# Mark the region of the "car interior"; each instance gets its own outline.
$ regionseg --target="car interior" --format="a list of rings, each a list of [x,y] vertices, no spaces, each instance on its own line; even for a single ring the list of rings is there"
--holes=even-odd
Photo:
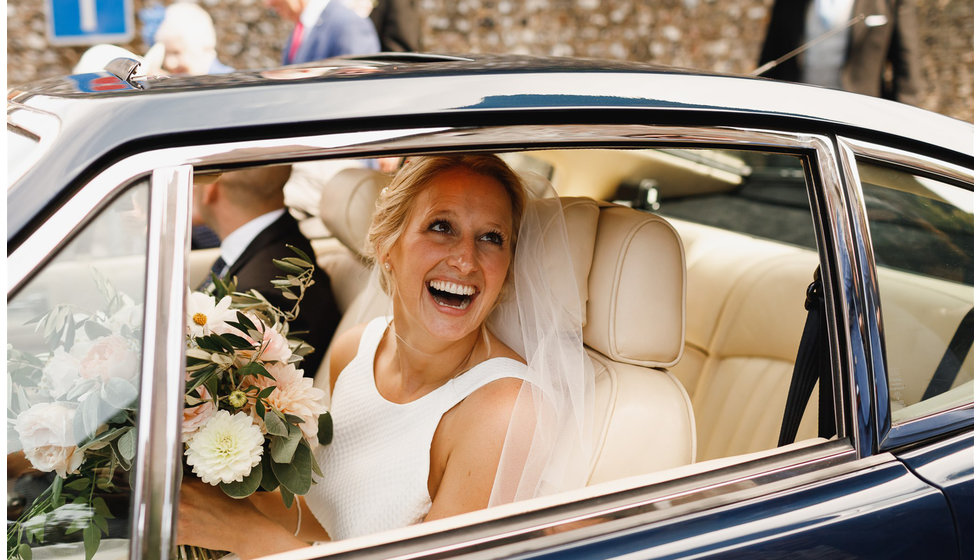
[[[553,188],[561,198],[579,276],[575,280],[585,301],[584,337],[595,368],[597,395],[591,484],[705,462],[729,464],[775,448],[806,314],[803,297],[819,263],[801,159],[794,155],[728,150],[631,150],[591,149],[526,151],[500,154],[521,174],[533,196],[545,196]],[[311,233],[318,263],[327,271],[343,316],[339,332],[387,311],[390,304],[365,261],[364,244],[376,196],[391,178],[364,160],[347,160],[347,166],[322,179],[318,211],[305,213],[304,230]],[[898,291],[890,315],[913,314],[916,323],[888,322],[889,357],[896,365],[892,383],[909,401],[892,400],[893,413],[920,401],[945,344],[919,344],[923,324],[936,340],[949,340],[962,315],[972,307],[972,286],[883,267],[882,289]],[[813,391],[795,441],[811,443],[825,441],[817,435],[817,390]],[[953,383],[957,390],[935,397],[953,401],[972,391],[972,349]],[[194,251],[191,263],[191,286],[205,275],[214,252]],[[327,389],[326,367],[316,373],[316,385]]]

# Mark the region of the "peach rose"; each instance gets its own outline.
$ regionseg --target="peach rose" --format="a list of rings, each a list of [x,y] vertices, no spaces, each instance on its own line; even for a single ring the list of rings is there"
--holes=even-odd
[[[63,478],[70,474],[77,472],[84,460],[84,454],[79,451],[73,440],[73,427],[75,410],[59,403],[42,403],[33,406],[19,415],[16,420],[15,427],[20,439],[26,457],[34,467],[43,472],[54,471]]]
[[[95,340],[88,349],[80,361],[81,367],[80,374],[83,379],[99,379],[104,382],[112,378],[121,378],[129,380],[134,380],[138,378],[140,364],[139,355],[126,339],[117,335],[109,335]]]

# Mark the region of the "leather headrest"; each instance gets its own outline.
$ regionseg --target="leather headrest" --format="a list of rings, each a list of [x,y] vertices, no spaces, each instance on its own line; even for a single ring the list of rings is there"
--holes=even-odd
[[[582,331],[586,344],[613,360],[648,367],[670,367],[679,361],[684,344],[686,279],[684,255],[680,238],[675,229],[662,217],[617,205],[600,207],[598,228],[588,286],[587,323]]]
[[[598,225],[599,209],[595,201],[585,197],[561,197],[566,230],[568,237],[568,250],[571,255],[572,264],[577,289],[580,299],[581,310],[587,310],[588,290],[588,279],[592,264],[596,233]],[[587,314],[583,313],[583,327],[587,320]],[[558,283],[564,279],[556,279]]]
[[[379,193],[391,181],[389,176],[373,169],[358,167],[341,170],[333,176],[324,187],[320,203],[320,218],[331,233],[348,248],[363,259],[365,255],[365,243]]]

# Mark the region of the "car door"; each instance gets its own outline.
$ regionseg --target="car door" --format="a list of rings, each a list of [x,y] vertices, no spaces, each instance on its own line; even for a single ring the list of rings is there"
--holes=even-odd
[[[892,452],[921,478],[944,492],[954,519],[961,558],[973,556],[973,449],[974,277],[973,170],[881,144],[844,139],[840,150],[849,169],[848,175],[864,201],[864,222],[859,222],[876,266],[877,297],[868,302],[875,312],[881,343],[874,370],[877,419],[877,442],[881,450]]]
[[[177,451],[182,402],[180,391],[183,374],[185,259],[189,218],[190,168],[146,170],[120,164],[81,187],[43,223],[8,257],[8,464],[18,464],[18,473],[8,469],[8,554],[82,558],[95,553],[125,557],[167,557],[171,548],[175,491],[180,462]]]

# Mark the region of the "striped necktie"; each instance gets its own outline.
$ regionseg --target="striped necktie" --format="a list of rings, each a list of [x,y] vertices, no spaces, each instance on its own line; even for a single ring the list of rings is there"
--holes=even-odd
[[[220,278],[226,267],[226,263],[220,255],[213,264],[208,275],[198,287],[197,290],[201,292],[212,285],[212,274]]]

